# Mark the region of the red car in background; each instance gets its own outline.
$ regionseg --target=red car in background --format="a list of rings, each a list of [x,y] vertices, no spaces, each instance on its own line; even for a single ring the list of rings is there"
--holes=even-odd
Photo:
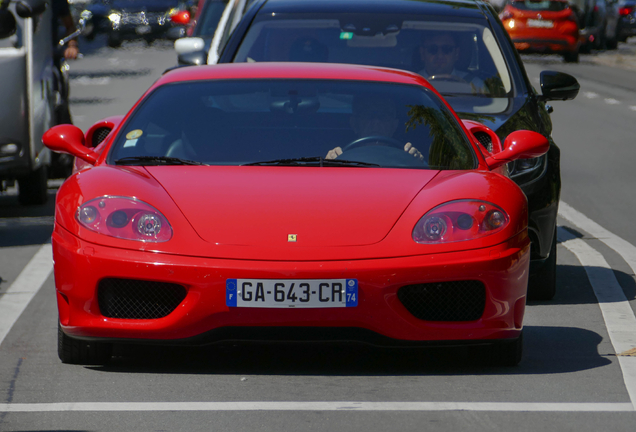
[[[513,131],[502,144],[494,132],[477,121],[462,120],[422,76],[407,71],[355,65],[263,62],[180,68],[164,74],[126,116],[112,117],[96,124],[86,134],[71,124],[49,129],[42,140],[51,150],[72,154],[86,165],[68,179],[58,190],[52,240],[59,319],[58,352],[63,363],[103,363],[109,360],[113,343],[198,344],[231,341],[356,341],[389,346],[444,345],[475,345],[488,349],[495,363],[514,366],[520,361],[530,255],[527,200],[522,190],[507,176],[506,164],[516,159],[542,156],[550,148],[546,137],[531,131]],[[96,148],[91,147],[95,130],[109,123],[112,130]],[[491,145],[480,144],[486,134]]]
[[[555,53],[562,54],[565,62],[578,62],[580,45],[579,36],[579,25],[577,17],[574,11],[566,0],[542,0],[538,1],[526,0],[513,0],[504,7],[500,17],[514,44],[518,51],[530,53]]]

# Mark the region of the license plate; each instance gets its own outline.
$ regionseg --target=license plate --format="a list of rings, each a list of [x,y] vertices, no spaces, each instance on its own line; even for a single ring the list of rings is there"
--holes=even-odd
[[[547,28],[552,28],[554,24],[553,21],[549,20],[542,20],[528,19],[527,21],[527,25],[528,27]]]
[[[226,305],[230,307],[277,308],[328,308],[355,307],[358,303],[358,283],[356,279],[301,280],[272,280],[250,279],[226,279]]]
[[[136,27],[136,33],[141,35],[150,33],[151,31],[151,27],[148,25],[141,25]]]

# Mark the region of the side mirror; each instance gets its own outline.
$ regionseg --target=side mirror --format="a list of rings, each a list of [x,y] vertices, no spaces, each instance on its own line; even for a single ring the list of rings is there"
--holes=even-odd
[[[539,157],[548,152],[550,146],[546,137],[534,131],[521,130],[510,133],[504,142],[504,149],[500,152],[494,154],[486,158],[486,162],[492,170],[493,169],[517,159],[527,159]]]
[[[185,38],[181,38],[176,40],[174,44],[175,49],[178,55],[186,54],[198,51],[203,51],[205,47],[205,42],[202,38],[196,37],[187,37]]]
[[[47,4],[47,0],[23,0],[16,3],[16,13],[22,18],[32,18],[42,13],[46,10]]]
[[[85,140],[83,132],[78,127],[67,124],[62,124],[51,128],[43,135],[42,140],[45,146],[51,150],[57,152],[69,154],[85,161],[93,165],[95,164],[99,155],[95,152],[85,146]]]
[[[190,23],[190,13],[187,11],[180,11],[173,15],[172,14],[171,20],[173,23],[182,25],[186,25]]]
[[[580,89],[580,86],[576,78],[568,74],[554,71],[542,71],[540,75],[540,84],[542,92],[542,95],[538,96],[540,101],[559,100],[572,100],[577,96]]]
[[[0,40],[14,35],[17,29],[17,25],[16,20],[12,12],[5,8],[0,8]]]

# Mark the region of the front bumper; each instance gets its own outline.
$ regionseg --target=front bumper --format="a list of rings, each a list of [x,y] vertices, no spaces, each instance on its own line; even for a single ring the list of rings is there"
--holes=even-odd
[[[77,338],[126,342],[146,342],[167,344],[219,342],[225,340],[267,340],[274,339],[311,340],[323,329],[320,339],[339,340],[357,340],[382,345],[460,342],[517,338],[521,333],[526,297],[529,261],[529,238],[524,231],[506,242],[486,249],[376,260],[305,262],[229,260],[169,255],[111,248],[84,242],[56,224],[53,236],[56,287],[60,322],[65,333]],[[226,302],[226,280],[233,278],[268,279],[325,279],[354,278],[358,280],[359,298],[357,307],[320,309],[276,309],[227,307]],[[405,285],[460,280],[480,281],[485,287],[485,305],[480,318],[470,321],[426,321],[413,316],[398,298],[397,291]],[[110,318],[101,314],[97,293],[99,284],[105,277],[179,284],[185,288],[185,297],[172,312],[162,318],[150,319],[132,319]]]

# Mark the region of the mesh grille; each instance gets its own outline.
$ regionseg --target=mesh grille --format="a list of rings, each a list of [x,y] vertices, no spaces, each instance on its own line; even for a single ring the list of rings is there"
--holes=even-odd
[[[153,319],[167,316],[182,302],[186,295],[186,290],[183,286],[169,283],[123,279],[105,279],[99,282],[98,291],[98,302],[102,315],[113,318],[136,319]]]
[[[449,282],[410,285],[399,288],[398,298],[410,313],[418,319],[430,321],[471,321],[479,319],[482,315],[485,307],[485,285],[479,281],[454,281]]]
[[[111,130],[112,129],[107,127],[103,127],[95,130],[92,136],[92,146],[95,147],[99,144],[107,137]]]
[[[484,132],[479,131],[474,133],[474,135],[479,141],[482,146],[487,149],[488,152],[492,152],[493,149],[492,142],[490,135]]]

